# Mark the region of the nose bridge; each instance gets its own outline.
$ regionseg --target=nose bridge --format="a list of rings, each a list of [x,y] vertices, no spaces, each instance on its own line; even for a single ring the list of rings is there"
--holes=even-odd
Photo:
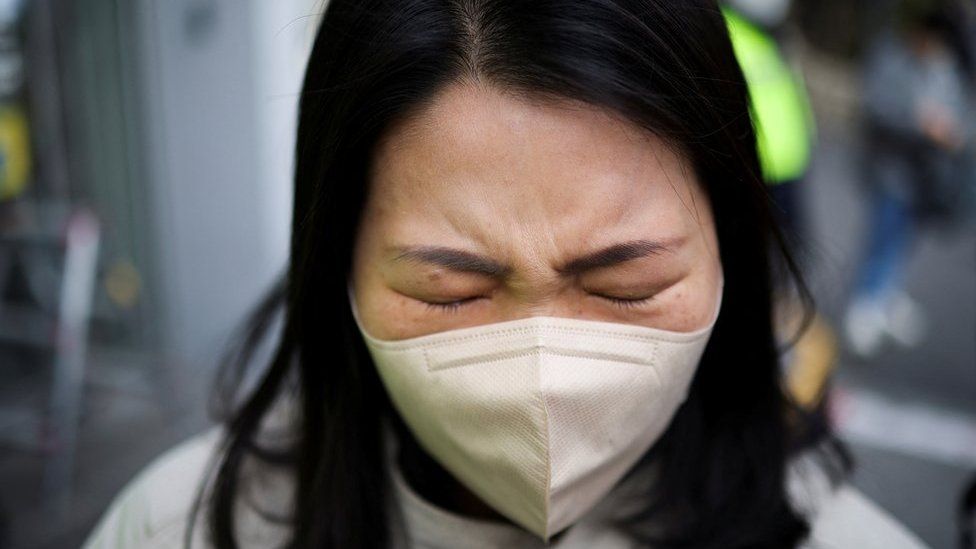
[[[535,300],[517,306],[517,311],[511,318],[545,317],[576,318],[579,311],[578,300],[574,299],[570,296],[556,296]]]
[[[548,275],[540,275],[534,281],[516,285],[512,289],[508,301],[504,306],[505,310],[505,317],[511,319],[521,319],[531,317],[552,317],[575,318],[579,315],[581,298],[579,294],[574,288],[575,281],[544,278]]]

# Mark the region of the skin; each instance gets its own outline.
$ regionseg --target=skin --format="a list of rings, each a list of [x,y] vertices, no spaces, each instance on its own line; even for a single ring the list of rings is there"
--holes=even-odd
[[[393,126],[376,146],[369,173],[369,193],[355,243],[351,280],[361,322],[366,332],[380,339],[397,340],[453,329],[539,315],[618,322],[688,332],[706,326],[714,310],[722,272],[710,203],[688,162],[654,135],[607,111],[573,101],[530,102],[486,85],[465,81],[444,88],[429,106]],[[460,250],[492,260],[501,268],[491,273],[463,271],[402,253],[410,246],[438,246]],[[420,492],[444,507],[473,516],[499,518],[497,514],[449,477]],[[614,245],[636,241],[656,242],[661,246],[637,246],[635,253],[607,266],[561,271],[570,261]],[[437,464],[425,456],[413,456],[405,469],[429,470]],[[625,306],[609,301],[607,297],[647,300]],[[464,301],[450,309],[434,309],[428,304]],[[416,473],[414,479],[438,475]]]
[[[964,141],[950,112],[942,105],[928,101],[919,101],[915,106],[915,118],[927,137],[934,143],[941,148],[952,151],[958,150],[964,145]],[[916,29],[909,33],[908,40],[915,53],[920,60],[933,59],[950,55],[945,45],[938,35],[924,29]]]

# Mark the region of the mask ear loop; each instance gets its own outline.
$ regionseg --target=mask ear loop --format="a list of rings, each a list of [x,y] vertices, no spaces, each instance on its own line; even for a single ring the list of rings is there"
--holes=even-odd
[[[346,289],[349,303],[353,318],[357,324],[361,326],[356,303],[354,295],[353,287],[351,281],[347,281]]]

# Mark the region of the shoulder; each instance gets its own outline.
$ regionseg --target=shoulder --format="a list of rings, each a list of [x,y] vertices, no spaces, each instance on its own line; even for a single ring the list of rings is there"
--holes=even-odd
[[[811,450],[791,461],[788,471],[789,489],[793,502],[804,516],[810,521],[811,531],[809,536],[801,547],[808,549],[856,547],[866,549],[928,549],[927,545],[904,525],[846,480],[832,482],[827,474],[822,457]]]
[[[171,547],[181,545],[195,497],[205,478],[208,465],[222,438],[222,426],[215,426],[187,439],[162,453],[139,472],[116,496],[98,522],[83,545],[84,549],[98,549],[140,547]]]

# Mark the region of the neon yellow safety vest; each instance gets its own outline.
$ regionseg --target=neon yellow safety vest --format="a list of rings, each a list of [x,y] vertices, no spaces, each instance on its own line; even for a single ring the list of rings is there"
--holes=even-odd
[[[806,172],[810,161],[812,144],[816,130],[811,107],[801,78],[784,59],[774,39],[758,27],[731,9],[723,7],[734,49],[748,85],[751,99],[750,109],[757,134],[757,146],[764,177],[769,185],[799,178]]]
[[[27,120],[19,106],[0,104],[0,201],[12,199],[25,191],[30,175],[30,161],[31,155]]]

